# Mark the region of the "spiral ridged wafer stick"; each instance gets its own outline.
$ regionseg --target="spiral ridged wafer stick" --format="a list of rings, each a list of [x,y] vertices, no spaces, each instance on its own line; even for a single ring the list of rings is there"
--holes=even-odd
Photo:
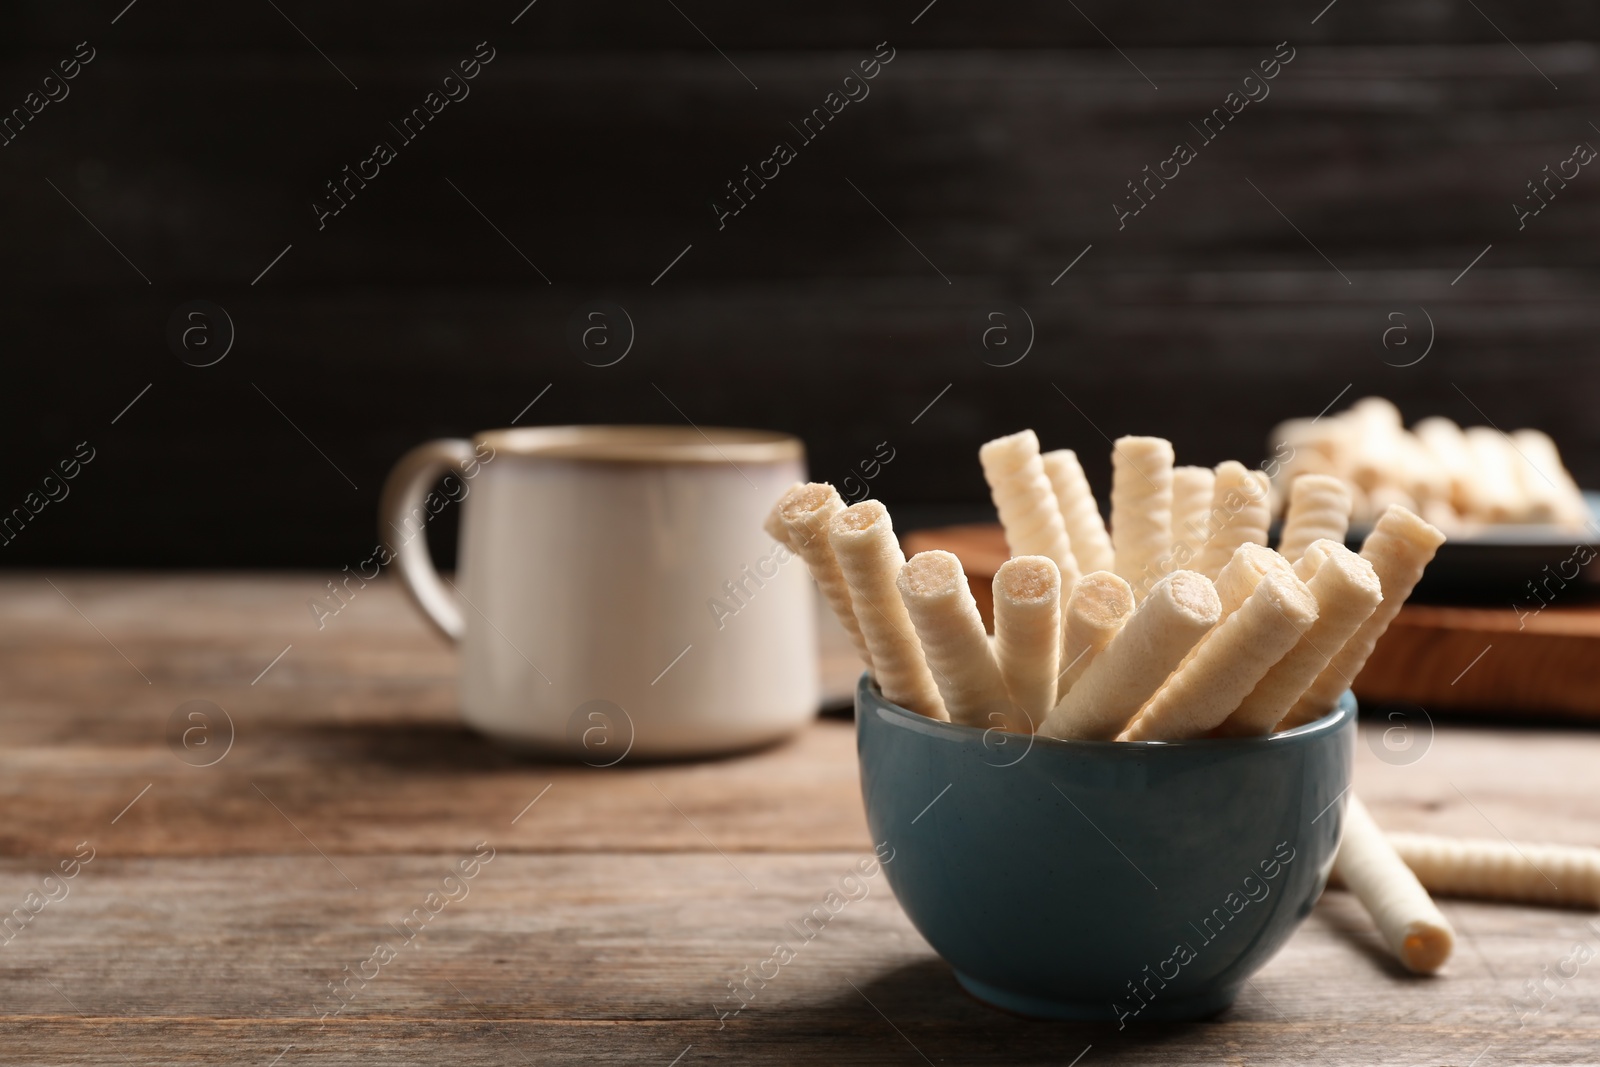
[[[1435,416],[1420,420],[1412,430],[1419,442],[1450,479],[1451,489],[1450,502],[1459,513],[1468,514],[1478,510],[1479,504],[1475,463],[1465,435],[1459,425],[1445,417]]]
[[[1031,429],[992,440],[979,447],[979,458],[1012,555],[1044,555],[1056,562],[1064,585],[1069,588],[1081,574],[1064,524],[1060,507],[1043,465],[1037,436]]]
[[[1215,579],[1240,545],[1246,543],[1267,545],[1270,520],[1270,485],[1264,473],[1252,470],[1235,461],[1230,460],[1218,465],[1209,519],[1210,532],[1192,568]]]
[[[1318,617],[1290,651],[1272,667],[1217,730],[1223,737],[1268,734],[1327,666],[1333,656],[1348,641],[1377,608],[1382,598],[1380,582],[1371,564],[1336,540],[1318,539],[1320,563],[1306,585],[1317,601]]]
[[[1480,517],[1492,522],[1508,521],[1520,514],[1524,503],[1522,489],[1514,464],[1521,462],[1503,434],[1492,428],[1475,426],[1465,430],[1466,440],[1475,465],[1477,484],[1482,513]]]
[[[1179,568],[1191,566],[1209,536],[1209,520],[1215,484],[1215,473],[1211,468],[1194,466],[1177,466],[1173,472],[1172,541],[1171,559],[1174,566]]]
[[[803,488],[803,484],[795,481],[773,505],[763,523],[763,530],[775,541],[793,552],[794,548],[782,515],[783,498],[795,490]]]
[[[1038,727],[1055,704],[1061,627],[1061,578],[1055,562],[1044,556],[1020,556],[1004,562],[996,574],[993,584],[995,654],[1005,688],[1013,704],[1027,717],[1031,730]]]
[[[1161,685],[1184,655],[1216,622],[1221,610],[1211,581],[1194,572],[1179,570],[1160,580],[1047,717],[1041,732],[1053,737],[1073,739],[1112,739]]]
[[[1132,590],[1126,580],[1112,572],[1103,570],[1085,574],[1074,587],[1067,600],[1062,619],[1061,669],[1056,688],[1056,698],[1058,702],[1080,679],[1094,660],[1121,629],[1134,609]]]
[[[1012,706],[990,647],[989,639],[958,558],[947,551],[936,550],[917,553],[902,567],[896,582],[952,722],[983,728],[999,727],[1018,733],[1031,732],[1030,723]]]
[[[812,576],[869,670],[874,666],[853,608],[850,592],[834,554],[828,534],[828,525],[833,516],[844,510],[844,502],[832,485],[827,483],[807,483],[790,488],[780,499],[779,508],[790,545],[806,563]]]
[[[1288,653],[1317,619],[1317,602],[1304,583],[1291,573],[1275,572],[1264,577],[1239,609],[1217,626],[1189,663],[1175,672],[1122,734],[1126,740],[1175,740],[1199,737],[1218,727],[1249,693],[1275,663]]]
[[[831,518],[828,537],[851,596],[853,610],[871,657],[873,675],[886,700],[941,721],[949,718],[895,581],[905,561],[886,508],[874,499],[853,504]]]
[[[1324,538],[1342,542],[1348,530],[1352,507],[1352,498],[1348,486],[1342,479],[1328,475],[1304,474],[1295,478],[1290,487],[1289,500],[1278,550],[1290,563],[1297,562],[1311,542]]]
[[[1086,573],[1113,569],[1114,557],[1110,537],[1080,463],[1074,452],[1069,448],[1043,453],[1042,462],[1058,501],[1067,535],[1079,567]]]
[[[1396,506],[1385,511],[1364,543],[1360,555],[1373,565],[1381,584],[1383,600],[1373,614],[1366,620],[1289,712],[1278,728],[1286,729],[1315,720],[1326,713],[1363,668],[1377,642],[1390,625],[1445,538],[1441,532],[1410,511]]]
[[[1600,906],[1600,850],[1592,847],[1476,839],[1459,839],[1432,835],[1395,832],[1387,835],[1391,845],[1429,893],[1487,900],[1595,908]]]
[[[1420,973],[1435,973],[1449,958],[1454,944],[1453,930],[1421,884],[1372,819],[1364,805],[1353,793],[1348,799],[1342,840],[1334,864],[1334,874],[1358,897],[1393,952],[1408,969]]]
[[[1170,441],[1156,437],[1124,436],[1113,443],[1113,483],[1111,501],[1111,539],[1114,555],[1114,571],[1129,581],[1138,602],[1150,593],[1161,573],[1161,565],[1170,552],[1172,537],[1172,476],[1174,456]]]
[[[1220,625],[1239,609],[1265,576],[1272,573],[1296,574],[1294,569],[1278,552],[1259,544],[1247,541],[1236,549],[1233,556],[1214,579],[1220,606],[1218,625],[1189,651],[1177,669],[1181,670],[1192,662],[1207,642],[1212,639]],[[1301,580],[1310,578],[1308,573]]]

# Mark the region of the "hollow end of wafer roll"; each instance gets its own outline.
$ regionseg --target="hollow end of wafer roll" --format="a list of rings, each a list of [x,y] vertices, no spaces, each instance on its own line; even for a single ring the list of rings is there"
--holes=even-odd
[[[1221,604],[1214,584],[1201,573],[1179,569],[1158,582],[1152,590],[1151,597],[1161,596],[1175,609],[1179,618],[1199,629],[1215,625],[1221,614]]]
[[[842,509],[842,500],[831,483],[812,483],[796,484],[780,498],[777,508],[778,514],[788,527],[791,538],[800,546],[808,545],[813,539],[826,533],[823,521],[831,516],[833,511]],[[841,507],[837,509],[829,508],[833,501],[838,501]]]
[[[1251,595],[1265,598],[1288,622],[1303,633],[1317,620],[1319,609],[1316,599],[1306,584],[1289,571],[1283,571],[1266,575]]]
[[[866,532],[880,522],[891,522],[887,508],[881,502],[874,499],[868,499],[848,506],[831,519],[832,527],[829,536],[835,536]]]
[[[1110,631],[1119,627],[1135,606],[1131,587],[1125,579],[1111,571],[1095,571],[1083,576],[1073,588],[1066,609],[1075,624],[1096,632]]]
[[[804,488],[804,483],[795,482],[791,484],[773,505],[763,522],[763,531],[776,542],[792,549],[789,532],[785,524],[782,510],[785,500],[796,490]]]
[[[1020,556],[1009,560],[1000,567],[995,577],[995,591],[1003,594],[1018,605],[1043,605],[1059,597],[1061,584],[1060,572],[1054,561],[1042,556]]]
[[[1407,507],[1393,503],[1382,512],[1374,526],[1374,532],[1381,530],[1392,536],[1402,539],[1431,556],[1447,539],[1444,533]]]
[[[1453,951],[1454,939],[1451,929],[1423,920],[1415,920],[1407,926],[1398,953],[1403,965],[1415,973],[1430,974],[1437,972],[1449,958]]]
[[[954,595],[966,588],[966,577],[959,558],[946,550],[929,550],[916,554],[906,561],[897,581],[904,596],[933,599]]]
[[[1272,573],[1295,573],[1293,567],[1282,555],[1270,548],[1253,542],[1245,542],[1237,547],[1227,562],[1222,566],[1215,579],[1215,587],[1221,602],[1223,615],[1232,614],[1254,590],[1263,578]]]

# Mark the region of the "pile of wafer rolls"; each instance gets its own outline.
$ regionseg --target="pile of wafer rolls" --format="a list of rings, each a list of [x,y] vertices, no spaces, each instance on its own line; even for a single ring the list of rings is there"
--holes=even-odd
[[[959,558],[944,550],[903,557],[886,507],[874,499],[847,505],[827,483],[795,484],[773,507],[767,531],[800,554],[888,700],[924,715],[969,726],[1082,740],[1151,740],[1260,735],[1310,722],[1329,712],[1365,661],[1445,537],[1402,505],[1384,513],[1359,555],[1344,546],[1352,498],[1338,478],[1308,475],[1298,481],[1277,550],[1267,547],[1271,514],[1267,476],[1232,460],[1213,468],[1176,466],[1172,445],[1162,438],[1129,436],[1113,443],[1110,524],[1104,521],[1078,458],[1070,449],[1044,453],[1032,430],[989,441],[978,454],[1012,556],[993,577],[994,635],[988,635]]]
[[[1462,427],[1446,417],[1427,417],[1407,430],[1397,407],[1386,399],[1368,396],[1338,414],[1285,421],[1273,430],[1269,443],[1278,459],[1273,465],[1274,499],[1280,506],[1291,499],[1293,484],[1306,473],[1334,476],[1345,482],[1351,492],[1353,522],[1368,524],[1392,504],[1400,503],[1452,535],[1498,523],[1543,523],[1579,528],[1594,519],[1572,475],[1567,471],[1551,438],[1539,430],[1521,429],[1508,434],[1489,426]]]
[[[1307,724],[1328,713],[1364,665],[1446,536],[1401,503],[1385,508],[1358,554],[1344,545],[1354,502],[1348,483],[1330,474],[1306,473],[1294,481],[1277,549],[1268,547],[1271,488],[1266,474],[1230,460],[1214,468],[1178,466],[1168,440],[1125,436],[1113,443],[1110,521],[1106,523],[1073,451],[1042,452],[1036,434],[1029,430],[987,442],[978,455],[1012,555],[993,578],[994,634],[989,636],[958,557],[938,549],[904,558],[886,506],[873,499],[849,505],[826,483],[795,484],[775,503],[764,528],[803,559],[887,701],[932,718],[973,727],[1075,740],[1136,741],[1258,736]],[[1395,953],[1414,971],[1435,971],[1449,955],[1454,936],[1418,877],[1446,892],[1555,899],[1513,874],[1502,856],[1485,868],[1480,849],[1465,860],[1453,845],[1410,839],[1403,859],[1354,798],[1336,873],[1362,900]],[[1581,892],[1600,893],[1600,850],[1579,850],[1590,865]]]

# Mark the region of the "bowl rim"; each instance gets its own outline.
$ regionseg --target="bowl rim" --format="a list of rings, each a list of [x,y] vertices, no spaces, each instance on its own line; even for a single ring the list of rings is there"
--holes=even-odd
[[[1339,697],[1333,709],[1318,719],[1290,730],[1264,735],[1242,737],[1131,741],[1062,739],[1037,734],[1012,736],[1027,737],[1033,743],[1060,750],[1101,753],[1146,753],[1157,750],[1196,750],[1221,753],[1243,749],[1308,744],[1335,732],[1357,717],[1357,702],[1352,690],[1347,688]],[[933,719],[889,701],[879,690],[868,671],[864,670],[857,683],[856,698],[858,713],[863,709],[874,710],[890,724],[954,743],[981,743],[995,727],[983,728]]]

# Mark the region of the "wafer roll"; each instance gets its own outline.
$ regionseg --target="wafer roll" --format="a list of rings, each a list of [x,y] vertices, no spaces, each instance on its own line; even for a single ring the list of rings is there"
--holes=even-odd
[[[1202,736],[1222,724],[1274,664],[1288,653],[1317,619],[1317,603],[1306,585],[1289,573],[1278,572],[1265,576],[1239,609],[1219,625],[1189,663],[1175,672],[1123,734],[1126,740],[1175,740]]]
[[[1134,609],[1132,590],[1124,579],[1109,571],[1096,571],[1083,576],[1074,587],[1067,601],[1062,623],[1061,669],[1056,688],[1057,702],[1073,687],[1092,663],[1121,629]]]
[[[1271,520],[1268,482],[1264,473],[1252,470],[1232,459],[1217,466],[1210,516],[1211,530],[1194,563],[1194,569],[1212,578],[1217,576],[1242,543],[1267,545],[1267,533]]]
[[[862,660],[869,670],[874,666],[852,605],[851,595],[836,558],[828,535],[829,521],[846,507],[833,485],[826,483],[808,483],[792,487],[779,500],[779,511],[790,545],[806,563],[812,576],[841,624],[848,633]]]
[[[1175,568],[1191,567],[1210,534],[1210,515],[1215,485],[1215,473],[1211,468],[1195,466],[1177,466],[1173,470],[1172,546],[1170,558]]]
[[[1048,716],[1041,732],[1061,739],[1113,739],[1150,696],[1155,693],[1188,650],[1215,624],[1221,610],[1211,581],[1193,571],[1178,570],[1160,580]]]
[[[1503,434],[1489,427],[1471,427],[1464,432],[1475,464],[1480,508],[1475,516],[1489,522],[1516,521],[1524,510],[1525,503],[1514,463],[1521,462]]]
[[[1353,793],[1348,799],[1342,840],[1334,864],[1334,874],[1360,899],[1392,951],[1408,969],[1418,973],[1435,973],[1448,959],[1455,943],[1452,928],[1414,875],[1383,834],[1359,799]]]
[[[788,548],[792,552],[796,550],[791,541],[789,533],[783,519],[782,510],[783,500],[791,493],[804,487],[803,483],[796,482],[792,484],[772,507],[763,523],[763,530],[776,542]]]
[[[949,719],[895,581],[905,561],[886,508],[874,499],[851,505],[832,517],[829,524],[829,540],[851,596],[852,607],[871,657],[873,676],[888,701],[936,719]]]
[[[1382,603],[1333,657],[1329,665],[1291,709],[1279,728],[1286,729],[1315,720],[1327,712],[1363,668],[1377,642],[1393,620],[1445,537],[1440,531],[1406,509],[1395,507],[1385,511],[1367,538],[1359,555],[1372,564],[1381,584]]]
[[[936,549],[915,554],[901,569],[896,584],[913,624],[951,721],[984,729],[996,727],[1020,733],[1030,732],[1030,723],[1014,707],[1008,697],[983,624],[959,560],[951,553]]]
[[[1290,563],[1296,562],[1312,542],[1322,538],[1343,542],[1348,530],[1353,501],[1347,484],[1340,479],[1325,475],[1308,474],[1297,477],[1291,484],[1287,510],[1278,550]]]
[[[1273,573],[1296,574],[1294,569],[1278,552],[1259,544],[1247,542],[1239,546],[1214,581],[1220,607],[1218,625],[1189,651],[1179,666],[1178,671],[1188,666],[1215,635],[1221,624],[1240,608],[1266,575]]]
[[[1113,569],[1114,556],[1109,535],[1078,458],[1071,449],[1061,449],[1042,454],[1042,461],[1061,510],[1064,526],[1079,567],[1085,572]]]
[[[1412,430],[1419,442],[1448,474],[1451,484],[1450,501],[1458,513],[1471,514],[1479,509],[1476,472],[1471,450],[1460,426],[1448,418],[1436,416],[1420,420]]]
[[[1284,657],[1274,664],[1217,731],[1225,737],[1269,733],[1328,665],[1332,657],[1373,613],[1382,599],[1380,582],[1371,564],[1338,541],[1323,538],[1315,543],[1322,549],[1320,564],[1306,584],[1317,603],[1318,618]]]
[[[1060,507],[1045,471],[1036,434],[1031,429],[986,442],[979,450],[979,458],[1012,555],[1045,555],[1057,563],[1064,584],[1070,586],[1081,574],[1064,525]]]
[[[1529,499],[1535,516],[1540,520],[1580,526],[1593,518],[1575,481],[1562,463],[1553,440],[1541,431],[1523,428],[1511,433],[1511,441],[1516,450],[1518,461],[1516,467],[1525,497]]]
[[[1114,554],[1114,569],[1131,584],[1136,600],[1143,600],[1160,576],[1161,564],[1170,552],[1172,536],[1172,473],[1174,458],[1171,442],[1155,437],[1125,436],[1114,441],[1110,536]]]
[[[1584,846],[1511,842],[1485,839],[1461,839],[1414,833],[1390,833],[1387,840],[1429,893],[1477,899],[1600,909],[1600,849]]]
[[[1003,563],[993,581],[995,637],[994,650],[1004,686],[1013,704],[1028,720],[1030,732],[1038,727],[1055,704],[1061,629],[1061,578],[1056,564],[1046,556],[1020,556]]]

